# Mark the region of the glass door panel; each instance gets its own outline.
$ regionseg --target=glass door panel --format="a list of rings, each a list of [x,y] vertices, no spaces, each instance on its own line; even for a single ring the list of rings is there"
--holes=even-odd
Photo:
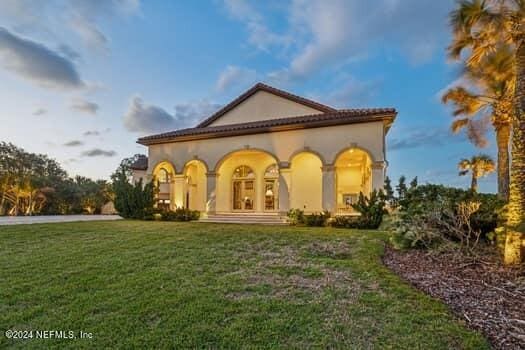
[[[276,208],[276,196],[275,181],[273,180],[268,180],[265,182],[264,193],[264,199],[265,197],[264,205],[264,209],[268,211],[275,210]]]
[[[250,180],[246,180],[245,182],[244,180],[244,187],[243,200],[244,210],[253,210],[254,208],[255,193],[254,186],[254,181]]]
[[[234,181],[233,184],[233,209],[236,210],[242,210],[242,202],[243,204],[242,197],[243,199],[242,192],[242,181]]]

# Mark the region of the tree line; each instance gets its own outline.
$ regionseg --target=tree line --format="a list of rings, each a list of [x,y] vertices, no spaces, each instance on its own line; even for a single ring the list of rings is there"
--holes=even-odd
[[[43,154],[30,153],[10,143],[0,141],[0,215],[33,215],[80,214],[84,213],[89,214],[100,213],[102,206],[113,199],[113,193],[111,184],[104,180],[94,180],[81,176],[70,177],[57,161]]]

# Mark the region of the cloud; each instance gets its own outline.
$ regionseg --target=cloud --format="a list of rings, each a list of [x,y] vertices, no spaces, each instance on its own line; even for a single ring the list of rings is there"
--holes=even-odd
[[[76,89],[84,87],[85,83],[81,79],[72,61],[41,44],[27,39],[22,38],[8,31],[7,29],[0,27],[0,61],[4,68],[15,73],[24,78],[34,82],[41,86],[62,89]]]
[[[194,126],[204,118],[209,116],[214,113],[223,106],[219,104],[215,104],[211,103],[206,100],[202,100],[197,102],[191,103],[183,103],[175,105],[175,119],[182,122],[182,126]]]
[[[97,130],[89,130],[84,132],[83,135],[84,136],[99,136],[103,134],[104,133],[108,133],[112,130],[109,128],[107,128],[101,131]]]
[[[44,108],[39,108],[35,110],[32,114],[36,116],[38,116],[46,114],[48,111]]]
[[[407,149],[425,147],[430,147],[443,146],[451,143],[452,142],[465,142],[464,138],[458,136],[453,134],[447,129],[437,128],[434,129],[430,128],[421,128],[417,129],[413,129],[410,131],[402,133],[402,138],[394,138],[387,142],[388,149],[392,151],[395,150]]]
[[[70,107],[72,110],[84,113],[92,114],[95,115],[99,109],[99,105],[93,102],[91,102],[81,99],[77,99],[72,102],[72,103]]]
[[[95,148],[90,150],[82,152],[81,155],[83,157],[112,157],[116,155],[117,154],[115,151],[111,150],[104,150],[97,148]]]
[[[242,22],[247,26],[249,33],[249,42],[261,50],[266,51],[271,47],[277,45],[288,45],[291,41],[292,37],[285,35],[277,34],[269,30],[261,13],[254,8],[251,3],[249,3],[245,0],[225,0],[224,3],[226,9],[231,17]]]
[[[62,44],[58,46],[57,51],[64,56],[68,58],[73,61],[80,59],[80,54],[68,45],[64,44]]]
[[[71,22],[71,26],[76,33],[85,41],[89,48],[100,49],[105,51],[109,49],[108,44],[109,40],[107,38],[98,28],[96,24],[80,16],[76,16]]]
[[[152,105],[145,104],[141,98],[136,95],[131,101],[127,111],[124,116],[123,120],[125,128],[131,132],[148,133],[152,133],[166,131],[193,126],[204,117],[208,116],[221,106],[205,101],[201,101],[196,103],[191,103],[179,104],[175,106],[175,113],[171,114],[162,108]]]
[[[216,91],[223,92],[229,89],[233,86],[246,86],[252,84],[256,79],[257,74],[255,70],[247,69],[231,65],[226,67],[224,71],[222,71],[216,83]]]
[[[339,108],[353,108],[364,107],[380,92],[383,82],[381,79],[368,80],[364,81],[359,80],[349,76],[344,84],[335,90],[328,94],[314,94],[310,97],[315,100],[318,100],[332,106]]]
[[[140,0],[66,0],[47,0],[43,1],[33,0],[0,0],[0,21],[9,25],[17,31],[30,34],[45,34],[51,37],[61,37],[64,29],[73,31],[91,50],[92,48],[107,50],[109,41],[104,33],[99,28],[100,22],[116,17],[134,15],[140,11]]]
[[[73,147],[82,146],[84,143],[82,141],[78,140],[74,140],[67,142],[62,145],[68,147]]]
[[[167,131],[176,127],[176,122],[173,115],[171,115],[162,108],[151,105],[145,105],[140,97],[134,97],[131,102],[127,111],[124,116],[124,125],[127,130],[134,132],[142,132],[151,133],[163,131]]]
[[[96,130],[91,130],[93,131],[87,131],[83,133],[83,136],[99,136],[100,134],[100,132]]]
[[[226,0],[225,4],[231,17],[245,23],[250,34],[249,43],[260,49],[264,49],[272,45],[288,49],[291,53],[289,65],[270,73],[269,78],[274,81],[283,82],[303,79],[320,70],[358,60],[373,54],[385,55],[385,51],[391,50],[405,56],[412,64],[422,64],[432,59],[438,50],[444,48],[448,40],[448,14],[453,7],[454,0],[431,1],[411,0],[376,0],[372,3],[360,0],[293,0],[284,14],[288,27],[283,34],[277,35],[269,31],[269,18],[275,17],[265,13],[244,0]]]

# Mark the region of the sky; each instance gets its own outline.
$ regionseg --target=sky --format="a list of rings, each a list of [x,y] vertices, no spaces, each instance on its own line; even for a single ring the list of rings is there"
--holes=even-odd
[[[465,134],[454,135],[450,132],[451,108],[442,104],[440,98],[444,90],[458,82],[460,66],[447,58],[446,48],[451,38],[447,17],[454,6],[454,0],[296,0],[284,1],[212,0],[208,1],[114,0],[0,0],[0,141],[8,141],[31,152],[44,153],[60,162],[69,174],[108,179],[122,158],[148,151],[136,142],[137,137],[194,125],[259,81],[339,108],[392,107],[398,109],[398,116],[387,138],[388,175],[396,182],[400,175],[418,176],[419,181],[466,187],[470,181],[468,177],[458,177],[457,162],[481,152],[496,156],[495,142],[491,131],[487,133],[488,145],[481,150],[470,144]],[[496,191],[496,178],[494,174],[480,180],[480,191],[492,192]]]

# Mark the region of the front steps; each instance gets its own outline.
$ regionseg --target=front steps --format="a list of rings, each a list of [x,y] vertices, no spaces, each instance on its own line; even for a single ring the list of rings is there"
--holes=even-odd
[[[217,213],[215,214],[208,215],[199,219],[199,222],[212,223],[221,223],[244,224],[249,224],[272,225],[288,225],[286,218],[274,213]]]

